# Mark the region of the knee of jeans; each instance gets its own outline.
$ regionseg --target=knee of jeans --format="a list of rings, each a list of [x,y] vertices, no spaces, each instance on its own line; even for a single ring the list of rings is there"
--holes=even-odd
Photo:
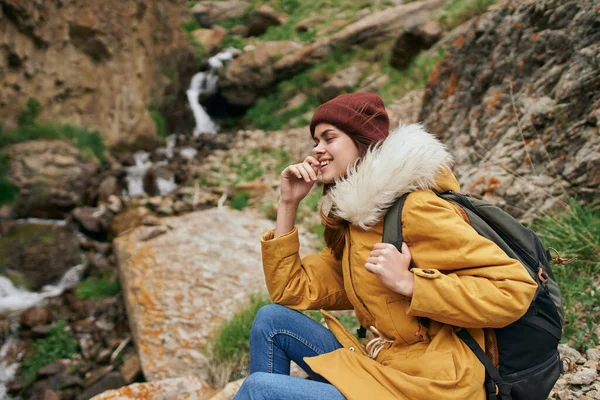
[[[281,313],[285,307],[280,305],[274,304],[270,304],[260,308],[254,320],[250,336],[251,340],[256,339],[262,337],[273,329],[273,321],[277,320]]]
[[[264,372],[256,372],[251,374],[244,380],[242,388],[240,390],[244,389],[245,392],[250,393],[265,393],[266,388],[268,388],[270,384],[270,380],[273,378],[273,374],[268,373]]]

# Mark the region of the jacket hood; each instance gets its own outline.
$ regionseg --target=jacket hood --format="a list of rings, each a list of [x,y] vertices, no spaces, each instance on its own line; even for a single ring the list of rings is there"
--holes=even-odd
[[[430,133],[426,132],[420,123],[398,127],[380,144],[369,149],[360,162],[349,167],[346,177],[338,180],[321,202],[323,210],[326,214],[333,208],[334,214],[364,229],[368,229],[382,220],[387,210],[399,196],[412,191],[434,189],[441,191],[450,190],[459,191],[459,185],[451,170],[452,158],[442,143]]]

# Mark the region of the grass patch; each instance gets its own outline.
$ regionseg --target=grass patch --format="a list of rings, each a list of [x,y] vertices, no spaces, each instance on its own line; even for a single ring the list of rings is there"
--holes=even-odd
[[[267,293],[250,296],[249,302],[248,306],[223,323],[214,343],[212,345],[211,351],[213,359],[210,362],[212,370],[219,370],[226,376],[221,376],[220,382],[211,382],[216,386],[223,386],[227,381],[238,379],[246,375],[250,348],[249,343],[249,337],[253,322],[260,308],[264,306],[272,303]]]
[[[499,0],[450,0],[444,7],[442,11],[434,19],[439,26],[448,31],[467,21],[472,18],[485,12],[489,6],[494,4]]]
[[[600,339],[593,332],[594,326],[600,324],[599,278],[600,272],[600,209],[598,205],[583,206],[574,200],[570,200],[568,210],[553,216],[547,216],[533,223],[533,227],[540,237],[546,247],[551,247],[557,249],[562,257],[578,256],[578,260],[571,264],[565,265],[553,265],[552,269],[561,289],[565,312],[565,323],[563,341],[581,350],[585,350],[598,344]]]
[[[85,280],[78,284],[75,290],[75,296],[79,299],[98,299],[109,298],[115,296],[121,292],[121,286],[118,279],[113,280],[107,277],[87,277]]]
[[[201,29],[201,27],[194,18],[181,24],[182,29],[186,32],[188,39],[193,46],[195,50],[195,58],[198,65],[201,65],[205,59],[209,58],[209,54],[200,42],[193,36],[192,32],[197,29]]]
[[[78,352],[78,344],[72,333],[64,320],[59,320],[50,330],[46,338],[36,340],[31,351],[23,361],[21,372],[21,378],[25,386],[31,384],[35,379],[39,370],[43,367],[59,359],[69,358]]]

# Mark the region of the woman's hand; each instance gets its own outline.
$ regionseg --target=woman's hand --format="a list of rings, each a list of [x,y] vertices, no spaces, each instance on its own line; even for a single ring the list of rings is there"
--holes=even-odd
[[[309,192],[317,180],[317,174],[320,169],[320,163],[314,156],[308,156],[303,162],[286,167],[281,173],[280,196],[282,202],[297,205]]]
[[[412,298],[414,286],[414,277],[413,273],[409,271],[411,257],[409,249],[405,242],[402,245],[402,252],[399,252],[394,245],[386,243],[376,243],[365,264],[366,269],[377,276],[385,287],[395,292]]]

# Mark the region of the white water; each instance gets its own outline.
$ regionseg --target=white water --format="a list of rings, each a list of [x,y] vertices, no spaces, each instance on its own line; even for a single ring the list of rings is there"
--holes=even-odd
[[[126,168],[127,174],[126,178],[127,184],[127,194],[133,197],[145,194],[143,187],[143,179],[148,169],[152,166],[152,162],[149,160],[150,154],[144,151],[139,151],[134,154],[135,165]]]
[[[79,264],[69,269],[57,284],[44,286],[40,292],[30,292],[24,289],[16,288],[10,280],[4,276],[0,276],[0,315],[7,314],[16,311],[24,310],[28,308],[42,303],[44,299],[60,295],[66,289],[74,287],[80,280],[85,268],[85,264]]]
[[[9,363],[4,359],[16,342],[15,336],[18,329],[18,320],[14,318],[18,313],[30,307],[43,304],[46,298],[57,296],[61,294],[64,290],[75,287],[80,280],[85,269],[85,264],[79,264],[69,269],[56,285],[45,285],[40,292],[30,292],[24,289],[16,288],[10,280],[3,276],[0,276],[0,314],[15,321],[11,326],[10,331],[10,335],[0,349],[0,400],[10,399],[6,392],[6,384],[10,382],[14,377],[19,367],[19,362]]]
[[[210,69],[207,71],[197,73],[193,76],[186,94],[196,122],[196,125],[193,132],[194,137],[207,133],[217,133],[220,128],[217,124],[212,121],[210,117],[199,102],[200,95],[214,95],[218,87],[218,77],[217,72],[233,59],[233,55],[236,49],[228,49],[210,58],[208,62]]]

